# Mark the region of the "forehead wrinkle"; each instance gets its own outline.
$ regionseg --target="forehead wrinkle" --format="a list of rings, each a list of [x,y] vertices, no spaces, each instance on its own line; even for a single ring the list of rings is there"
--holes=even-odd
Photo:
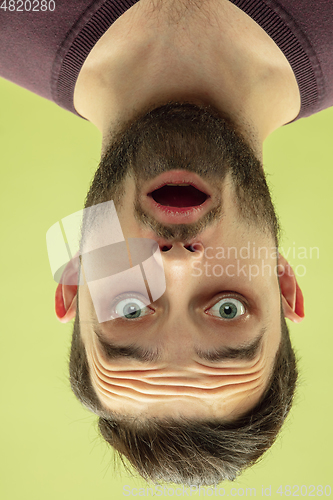
[[[98,390],[102,397],[102,404],[106,405],[105,407],[107,410],[109,404],[116,403],[125,404],[125,408],[121,408],[120,411],[131,412],[129,408],[126,409],[126,402],[128,402],[132,405],[131,410],[136,409],[143,412],[144,410],[142,405],[149,405],[145,407],[148,414],[154,414],[154,406],[150,408],[153,410],[149,411],[150,405],[155,403],[165,405],[166,413],[163,415],[167,416],[169,410],[173,408],[170,406],[170,402],[178,402],[181,400],[182,407],[187,404],[194,402],[195,404],[198,400],[208,404],[215,402],[223,406],[227,403],[237,405],[230,411],[234,412],[238,408],[237,401],[238,401],[250,398],[260,390],[262,384],[252,384],[242,390],[234,391],[224,391],[223,394],[219,394],[220,398],[220,401],[216,400],[216,393],[210,398],[205,394],[201,395],[196,394],[178,395],[173,394],[169,395],[165,394],[161,395],[152,395],[140,394],[127,390],[125,394],[124,390],[121,394],[114,392],[110,393],[110,389],[98,388]],[[113,408],[112,410],[119,411],[119,408]]]
[[[193,397],[207,399],[215,398],[217,396],[224,396],[225,398],[232,399],[239,394],[250,394],[256,391],[256,389],[262,385],[262,382],[257,379],[244,382],[240,384],[230,384],[211,389],[207,388],[172,386],[173,387],[165,386],[159,387],[157,392],[152,389],[154,388],[141,387],[146,384],[141,383],[131,384],[128,380],[126,384],[116,385],[101,380],[97,378],[95,381],[99,391],[106,395],[111,399],[115,395],[129,397],[133,399],[137,399],[143,401],[149,401],[159,399],[163,399],[166,397]],[[159,392],[163,388],[163,393]]]
[[[111,410],[132,416],[136,414],[145,414],[148,418],[159,414],[158,408],[162,406],[165,410],[162,416],[167,417],[171,414],[168,410],[175,411],[181,416],[185,416],[183,410],[177,410],[177,404],[181,399],[181,408],[192,409],[191,404],[198,402],[198,397],[191,395],[184,397],[166,395],[157,399],[151,397],[139,400],[130,396],[120,396],[116,394],[110,394],[110,391],[101,390],[101,402],[107,412],[109,408],[109,404],[113,405]],[[234,405],[228,414],[238,413],[238,403],[240,400],[249,399],[256,393],[262,384],[258,385],[247,390],[247,392],[230,393],[228,399],[222,398],[219,402],[210,400],[206,398],[203,403],[211,405],[217,403],[222,411],[226,403]],[[197,415],[197,411],[195,408],[190,417]],[[126,403],[130,403],[132,408],[126,408]],[[154,402],[158,405],[156,415],[156,408]],[[174,406],[170,405],[173,401],[176,405]],[[115,404],[121,404],[117,407],[114,407]]]
[[[206,367],[198,369],[197,363],[190,367],[185,371],[181,369],[177,370],[169,369],[167,365],[163,368],[149,370],[149,369],[139,370],[141,369],[126,369],[106,366],[99,357],[98,348],[94,342],[91,354],[95,366],[99,373],[107,380],[122,379],[131,380],[144,380],[148,383],[155,385],[167,382],[170,384],[173,380],[181,380],[181,385],[184,385],[184,380],[229,380],[234,379],[235,381],[241,377],[260,377],[266,369],[266,362],[265,358],[261,357],[257,360],[253,366],[238,368],[215,368]]]
[[[193,382],[195,380],[201,381],[205,380],[205,387],[213,385],[218,381],[223,380],[234,380],[236,384],[240,377],[259,378],[266,369],[265,364],[262,363],[253,370],[249,371],[207,374],[206,373],[195,376],[184,376],[182,372],[175,374],[171,372],[171,374],[163,375],[168,370],[159,370],[159,373],[155,374],[151,377],[145,371],[135,370],[128,371],[128,370],[111,371],[107,369],[93,356],[95,365],[98,372],[103,380],[139,380],[152,385],[159,385],[163,383],[165,385],[172,385],[172,381],[176,385],[191,385],[191,383],[186,383],[186,381]],[[192,375],[197,372],[191,371]]]
[[[221,376],[238,376],[254,374],[265,370],[266,364],[266,359],[261,355],[253,364],[246,366],[242,366],[210,367],[194,361],[186,370],[182,369],[176,369],[165,364],[157,368],[156,367],[150,368],[145,366],[145,368],[129,366],[125,367],[121,366],[105,364],[103,358],[100,359],[100,348],[98,340],[93,338],[93,345],[92,354],[95,364],[106,377],[117,378],[150,379],[169,379],[179,377],[184,377],[184,373],[195,375],[197,378],[205,376],[211,378]],[[165,373],[169,373],[166,377]]]
[[[250,373],[246,375],[241,374],[228,376],[217,376],[201,377],[197,379],[190,378],[170,377],[165,377],[148,379],[137,377],[127,377],[111,376],[103,371],[95,364],[96,371],[96,375],[101,382],[112,385],[128,387],[140,387],[143,389],[154,391],[161,388],[169,388],[186,387],[192,387],[202,389],[216,389],[220,387],[243,384],[251,381],[260,379],[264,370],[262,369],[254,373]]]
[[[171,410],[170,403],[173,402],[177,403],[181,401],[182,406],[200,401],[206,404],[210,401],[224,406],[226,404],[237,405],[231,411],[237,411],[238,405],[238,401],[251,399],[263,386],[264,382],[260,376],[260,374],[251,381],[240,384],[226,386],[222,388],[206,390],[208,389],[187,391],[187,393],[157,394],[147,394],[128,388],[120,387],[110,384],[105,383],[98,379],[98,375],[93,367],[91,362],[90,365],[93,385],[101,402],[107,411],[110,404],[115,404],[119,407],[113,408],[113,410],[132,414],[132,411],[141,413],[145,412],[149,415],[154,415],[156,411],[156,406],[149,407],[154,403],[165,405],[165,415]],[[130,408],[126,408],[126,404],[131,404]],[[92,353],[90,350],[89,356],[91,360]]]
[[[92,339],[93,351],[92,355],[96,364],[101,372],[108,376],[120,378],[138,378],[142,379],[161,378],[165,378],[164,373],[169,372],[168,378],[175,377],[184,377],[184,372],[195,374],[204,375],[211,377],[213,376],[244,375],[265,370],[266,362],[265,357],[261,356],[252,364],[245,366],[218,366],[211,367],[194,361],[186,370],[171,368],[166,363],[157,367],[134,367],[130,365],[125,367],[115,365],[105,364],[103,357],[100,360],[100,354],[101,348],[98,339],[94,337]]]
[[[128,389],[135,391],[140,394],[161,395],[159,391],[163,390],[163,394],[169,393],[169,395],[175,394],[189,395],[193,392],[200,394],[204,391],[206,396],[219,392],[224,392],[233,387],[241,386],[239,389],[243,392],[246,387],[253,384],[256,386],[261,384],[262,369],[255,373],[251,373],[246,376],[233,375],[228,377],[224,376],[220,377],[206,377],[198,382],[193,383],[192,381],[185,383],[184,380],[178,380],[178,384],[172,383],[165,383],[166,379],[162,377],[161,380],[146,381],[136,377],[125,378],[111,377],[100,370],[95,361],[95,356],[93,356],[94,372],[95,380],[98,385],[108,391],[113,393],[118,390],[122,393]],[[256,383],[259,379],[259,384]],[[239,392],[238,387],[236,392]],[[221,379],[223,380],[222,386]]]

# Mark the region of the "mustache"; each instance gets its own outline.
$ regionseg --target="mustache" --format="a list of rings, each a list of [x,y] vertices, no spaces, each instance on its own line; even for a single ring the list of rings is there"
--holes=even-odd
[[[189,224],[162,224],[143,210],[137,197],[134,204],[134,215],[137,222],[146,228],[148,228],[154,232],[157,237],[165,239],[171,242],[177,242],[186,243],[196,238],[207,228],[219,222],[223,218],[222,204],[220,203],[208,212],[197,222]]]

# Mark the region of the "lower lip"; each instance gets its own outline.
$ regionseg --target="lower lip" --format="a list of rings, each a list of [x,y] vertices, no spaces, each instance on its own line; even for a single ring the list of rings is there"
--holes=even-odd
[[[197,174],[183,170],[172,170],[174,171],[165,172],[159,175],[147,188],[146,194],[150,193],[166,184],[170,183],[179,184],[188,184],[192,185],[196,188],[205,193],[209,196],[211,195],[209,187]]]
[[[191,223],[195,222],[202,216],[204,211],[206,211],[210,202],[210,198],[200,205],[191,207],[177,207],[167,206],[161,205],[155,201],[152,197],[149,197],[149,205],[152,213],[160,223],[178,224],[185,223]]]

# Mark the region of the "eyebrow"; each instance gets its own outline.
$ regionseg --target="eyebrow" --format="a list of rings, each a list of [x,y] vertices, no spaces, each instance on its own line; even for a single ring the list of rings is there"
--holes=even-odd
[[[242,344],[236,347],[224,347],[212,349],[208,351],[204,351],[200,349],[195,350],[197,355],[202,359],[206,361],[213,362],[217,362],[227,360],[232,360],[236,359],[241,360],[253,360],[256,356],[262,345],[262,340],[267,328],[263,327],[260,331],[259,335],[255,339],[250,342]]]
[[[250,342],[244,343],[237,347],[222,347],[205,351],[200,349],[195,348],[196,353],[200,359],[214,363],[229,360],[253,360],[256,356],[262,345],[262,340],[267,328],[263,327],[257,337]],[[132,344],[125,346],[120,346],[111,341],[106,340],[98,325],[94,322],[94,331],[102,348],[104,354],[108,360],[113,360],[125,357],[146,363],[159,361],[161,358],[161,353],[159,349],[148,349]]]
[[[95,327],[94,332],[97,336],[104,353],[108,360],[112,360],[121,358],[125,357],[133,359],[142,362],[157,362],[160,358],[160,353],[158,349],[146,349],[136,345],[132,344],[125,346],[120,346],[113,343],[112,341],[106,340],[100,330]]]

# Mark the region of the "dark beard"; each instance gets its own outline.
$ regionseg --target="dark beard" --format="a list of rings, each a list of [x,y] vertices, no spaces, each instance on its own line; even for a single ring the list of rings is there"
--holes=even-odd
[[[135,216],[140,223],[152,229],[157,236],[170,240],[186,241],[195,237],[207,227],[221,217],[223,200],[200,220],[196,223],[179,225],[175,224],[163,225],[147,214],[141,208],[138,195],[140,187],[144,182],[149,181],[166,171],[181,169],[196,173],[209,183],[213,184],[221,192],[227,176],[231,178],[240,217],[255,225],[260,230],[272,234],[277,246],[278,240],[279,226],[261,164],[254,152],[232,121],[211,106],[200,106],[189,103],[168,102],[168,104],[145,111],[135,118],[121,125],[116,134],[113,134],[99,165],[86,198],[85,208],[113,199],[116,208],[125,201],[124,184],[127,175],[133,176],[136,185]]]

